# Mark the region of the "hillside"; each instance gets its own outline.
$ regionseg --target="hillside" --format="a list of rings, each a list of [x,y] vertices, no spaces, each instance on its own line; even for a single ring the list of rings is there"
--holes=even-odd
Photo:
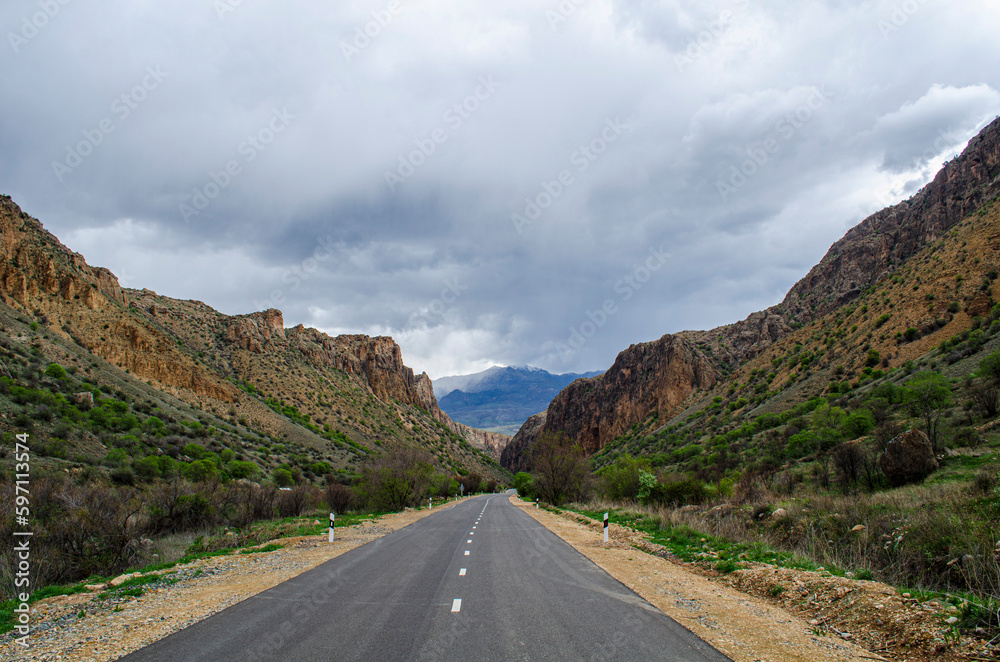
[[[631,347],[619,354],[613,367],[600,377],[572,384],[555,398],[547,411],[544,425],[519,430],[501,460],[507,468],[524,467],[521,455],[541,432],[560,432],[580,441],[589,453],[597,452],[611,441],[651,417],[657,420],[669,420],[715,387],[714,393],[740,387],[738,374],[745,375],[755,357],[775,358],[776,343],[795,345],[805,329],[824,338],[831,348],[848,333],[841,327],[832,341],[832,331],[822,325],[839,316],[844,321],[857,313],[849,308],[881,284],[900,281],[907,269],[915,270],[914,256],[948,238],[950,232],[971,215],[980,214],[1000,191],[1000,118],[972,139],[962,154],[945,165],[932,181],[908,200],[869,216],[833,245],[821,261],[792,288],[781,303],[744,320],[707,331],[685,331]],[[976,253],[967,251],[945,265],[964,279],[957,284],[962,297],[970,297],[969,303],[959,300],[960,309],[972,304],[972,316],[951,311],[954,292],[910,312],[906,319],[894,311],[896,304],[890,296],[871,300],[862,314],[875,321],[885,314],[897,320],[882,330],[902,333],[913,325],[920,336],[937,338],[970,328],[972,317],[989,310],[991,293],[984,290],[978,300],[966,290],[977,286],[982,276]],[[929,348],[928,341],[905,347],[888,347],[896,338],[878,333],[876,343],[889,363],[882,367],[899,366],[900,357],[915,357],[918,348]],[[988,245],[990,231],[984,223],[972,229],[979,244]],[[851,353],[849,358],[855,366],[859,358]]]
[[[551,401],[563,388],[577,379],[597,376],[597,372],[582,374],[553,374],[539,368],[527,366],[513,367],[494,366],[477,374],[439,378],[435,383],[435,391],[441,408],[454,420],[476,428],[489,429],[512,434],[531,416],[546,409]]]
[[[4,258],[0,279],[0,319],[6,371],[14,386],[47,387],[50,391],[120,393],[117,400],[143,424],[151,413],[176,419],[181,424],[211,426],[229,444],[268,473],[285,464],[298,473],[323,464],[349,477],[371,453],[396,445],[428,449],[442,469],[501,477],[503,472],[488,454],[485,437],[454,423],[439,409],[427,375],[416,376],[404,365],[399,346],[391,339],[355,335],[332,338],[312,328],[285,328],[280,310],[234,316],[223,315],[203,303],[171,299],[147,290],[124,290],[109,270],[91,267],[7,197],[0,198],[0,228]],[[78,425],[58,436],[66,468],[100,464],[111,441],[89,427]],[[17,431],[12,417],[34,419],[33,427],[42,435],[67,422],[56,414],[50,425],[8,398],[3,432]],[[55,363],[70,370],[64,381],[46,385],[32,368]],[[143,446],[163,453],[161,437],[139,435]],[[489,449],[497,458],[500,450],[495,443]]]

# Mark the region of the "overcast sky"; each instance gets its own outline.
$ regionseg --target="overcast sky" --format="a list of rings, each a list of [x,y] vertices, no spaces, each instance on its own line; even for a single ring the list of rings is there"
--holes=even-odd
[[[243,1],[5,0],[1,9],[0,189],[92,264],[109,267],[125,285],[207,303],[229,315],[279,307],[288,326],[302,323],[328,332],[391,335],[401,344],[406,364],[433,377],[474,372],[495,364],[533,364],[557,373],[605,369],[626,346],[676,331],[727,324],[777,302],[848,228],[878,209],[909,196],[1000,111],[1000,13],[994,0],[580,0],[279,2]]]

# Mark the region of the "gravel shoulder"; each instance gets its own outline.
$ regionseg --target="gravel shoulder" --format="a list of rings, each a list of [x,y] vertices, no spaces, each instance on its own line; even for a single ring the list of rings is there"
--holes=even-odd
[[[409,511],[382,516],[377,521],[336,529],[335,543],[328,543],[326,535],[280,539],[273,542],[284,546],[280,550],[251,554],[234,553],[226,556],[205,558],[156,573],[161,579],[144,586],[142,596],[125,596],[100,600],[97,592],[53,597],[33,604],[30,646],[26,649],[13,645],[13,632],[3,637],[0,661],[29,660],[41,662],[68,660],[75,662],[102,662],[115,660],[319,565],[348,551],[406,526],[442,508],[454,507],[452,503],[429,510]]]
[[[723,575],[667,557],[665,548],[649,543],[643,534],[611,523],[608,543],[602,542],[602,523],[567,511],[556,515],[512,496],[510,501],[642,597],[737,662],[827,662],[853,660],[891,660],[897,662],[1000,660],[999,651],[984,649],[979,642],[949,639],[945,618],[951,614],[939,605],[921,605],[887,585],[866,581],[855,581],[815,572],[781,569],[763,564],[747,564],[747,568]]]

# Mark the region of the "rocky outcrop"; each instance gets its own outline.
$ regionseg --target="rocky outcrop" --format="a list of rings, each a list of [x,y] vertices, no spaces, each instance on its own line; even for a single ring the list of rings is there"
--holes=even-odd
[[[720,375],[706,355],[692,345],[687,339],[673,335],[666,335],[656,341],[631,346],[619,354],[614,364],[601,376],[574,381],[556,397],[548,408],[544,431],[563,432],[578,442],[589,455],[603,447],[606,442],[624,433],[631,425],[643,421],[652,411],[669,418],[693,390],[712,388]]]
[[[919,430],[909,430],[890,440],[884,453],[879,459],[879,466],[892,486],[898,486],[920,481],[937,469],[939,465],[932,446],[926,434]]]
[[[503,467],[514,473],[531,469],[528,455],[531,447],[542,431],[545,425],[547,412],[541,412],[528,418],[514,437],[510,441],[504,449],[501,455],[500,462]]]
[[[225,333],[225,341],[252,352],[261,353],[272,341],[281,342],[285,340],[282,312],[273,308],[266,311],[231,317]],[[155,304],[152,313],[155,315]]]
[[[989,200],[1000,194],[1000,119],[996,119],[972,140],[960,156],[947,163],[931,182],[908,200],[873,214],[852,229],[832,246],[820,262],[788,292],[780,307],[788,321],[805,322],[836,309],[856,298],[862,291],[888,275],[928,243],[935,240]]]
[[[729,366],[735,366],[748,361],[792,331],[777,306],[764,311],[753,313],[744,320],[707,331],[684,331],[679,335],[689,340],[717,362]]]

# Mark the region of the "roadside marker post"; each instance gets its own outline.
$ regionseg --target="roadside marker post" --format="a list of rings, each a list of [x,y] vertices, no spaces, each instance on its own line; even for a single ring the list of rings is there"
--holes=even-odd
[[[334,532],[335,514],[331,512],[329,520],[329,531],[328,542],[333,544],[334,540]]]
[[[603,519],[603,542],[606,543],[608,542],[609,519],[609,514],[605,511]]]
[[[433,507],[433,500],[431,497],[429,500],[429,509],[432,509]]]
[[[535,504],[537,510],[539,506],[539,501],[537,497],[536,499],[536,503]]]

